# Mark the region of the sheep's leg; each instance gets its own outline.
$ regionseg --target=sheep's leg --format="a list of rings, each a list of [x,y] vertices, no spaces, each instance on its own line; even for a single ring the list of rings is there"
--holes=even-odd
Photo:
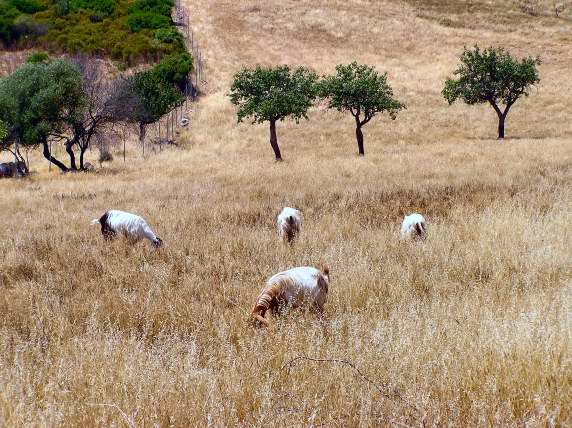
[[[116,233],[108,227],[102,227],[102,231],[101,231],[103,236],[106,241],[110,241],[116,237]]]

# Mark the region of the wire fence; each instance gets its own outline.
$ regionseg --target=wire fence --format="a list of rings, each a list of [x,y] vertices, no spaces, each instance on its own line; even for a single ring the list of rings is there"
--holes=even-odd
[[[145,144],[152,144],[151,151],[162,151],[163,145],[168,144],[176,144],[176,138],[180,132],[180,128],[190,126],[191,122],[192,103],[196,101],[199,95],[207,83],[204,64],[204,59],[200,49],[198,39],[190,25],[190,19],[188,10],[183,6],[181,0],[176,0],[172,18],[175,24],[179,29],[184,38],[187,49],[191,54],[193,58],[193,67],[185,82],[184,89],[184,102],[166,115],[153,125],[149,131],[149,137],[141,148],[144,156],[145,154]]]

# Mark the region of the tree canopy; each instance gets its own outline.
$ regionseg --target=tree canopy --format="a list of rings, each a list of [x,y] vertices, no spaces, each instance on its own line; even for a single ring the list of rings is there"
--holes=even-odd
[[[139,137],[141,144],[144,144],[146,130],[146,126],[157,121],[163,116],[179,105],[184,101],[184,97],[171,81],[167,81],[162,74],[155,69],[135,73],[129,80],[125,88],[128,92],[126,96],[126,104],[130,106],[126,121],[139,124]]]
[[[139,72],[132,76],[130,80],[134,94],[137,98],[136,105],[133,118],[138,122],[146,124],[154,123],[174,108],[179,105],[184,99],[180,92],[176,89],[172,83],[164,79],[159,73],[154,70]]]
[[[337,65],[335,75],[325,76],[319,85],[319,95],[328,100],[329,107],[342,112],[350,112],[355,119],[356,127],[356,137],[358,144],[359,155],[364,155],[362,127],[372,120],[376,114],[385,112],[394,120],[400,110],[407,108],[404,104],[394,98],[392,89],[387,81],[387,73],[380,74],[372,67],[354,62],[347,65]]]
[[[528,96],[532,87],[540,82],[537,66],[541,64],[541,59],[532,57],[526,57],[519,60],[514,58],[502,48],[489,47],[483,50],[476,46],[472,49],[465,48],[460,58],[461,63],[453,73],[457,78],[447,78],[442,94],[450,105],[459,99],[470,105],[488,103],[493,107],[499,118],[499,138],[504,138],[504,125],[506,116],[514,103],[523,96]]]
[[[276,122],[289,118],[295,120],[297,124],[301,118],[307,119],[307,113],[317,95],[316,84],[318,77],[313,71],[303,67],[292,70],[286,65],[274,67],[268,67],[258,66],[253,69],[243,69],[235,75],[229,96],[232,103],[238,107],[237,114],[238,123],[250,117],[253,123],[270,122],[270,141],[277,160],[281,160],[281,155],[277,141],[276,130]]]
[[[182,91],[185,89],[185,85],[187,78],[193,67],[193,60],[191,55],[186,52],[179,52],[181,53],[172,54],[165,57],[152,69],[165,80],[174,84]]]
[[[82,80],[79,70],[72,64],[64,60],[58,60],[45,63],[27,63],[23,65],[10,75],[0,80],[0,119],[9,124],[8,135],[8,143],[14,141],[21,145],[33,146],[39,144],[44,146],[44,156],[49,160],[65,170],[65,166],[51,156],[48,147],[48,139],[64,132],[67,123],[77,117],[84,106],[85,99],[82,87]]]

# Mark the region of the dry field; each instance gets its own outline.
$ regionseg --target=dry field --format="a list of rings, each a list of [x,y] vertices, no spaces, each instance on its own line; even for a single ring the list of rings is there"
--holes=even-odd
[[[472,2],[475,12],[448,14],[446,6],[425,10],[414,1],[254,1],[188,0],[192,18],[207,63],[208,93],[201,99],[183,147],[140,159],[132,146],[126,167],[119,158],[96,174],[63,175],[49,171],[37,154],[32,154],[34,174],[24,181],[0,181],[0,426],[416,426],[425,425],[486,426],[570,426],[572,422],[572,182],[572,23],[567,19],[523,16],[500,1]],[[357,158],[351,117],[317,110],[302,124],[280,123],[278,131],[285,163],[274,163],[265,126],[237,125],[226,95],[232,74],[242,65],[280,63],[311,65],[320,73],[331,72],[336,64],[356,59],[387,71],[398,98],[409,106],[395,122],[378,118],[365,127],[366,158]],[[515,105],[507,120],[507,141],[495,141],[495,113],[488,107],[447,106],[439,93],[463,46],[501,43],[515,53],[542,56],[541,84],[531,97]],[[333,275],[324,323],[301,311],[275,322],[269,332],[248,326],[247,316],[266,278],[276,272],[297,265],[329,266]],[[166,244],[159,252],[142,243],[132,247],[120,239],[107,246],[90,221],[111,207],[143,214]],[[284,204],[302,209],[306,226],[300,244],[288,249],[278,240],[273,219]],[[429,238],[424,244],[400,242],[397,234],[404,213],[421,211],[429,221]],[[292,360],[297,357],[346,360],[362,373],[344,363]]]

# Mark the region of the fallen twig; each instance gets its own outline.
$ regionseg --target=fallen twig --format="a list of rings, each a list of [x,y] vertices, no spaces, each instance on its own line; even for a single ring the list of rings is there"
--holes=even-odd
[[[345,365],[350,367],[357,372],[360,377],[375,388],[380,394],[387,398],[397,397],[406,404],[415,410],[420,411],[417,407],[402,396],[397,390],[393,389],[392,394],[385,391],[390,389],[387,385],[383,385],[383,388],[360,371],[356,365],[349,361],[342,359],[333,359],[313,358],[302,355],[293,358],[287,362],[281,367],[281,371],[292,366],[298,361],[304,360],[309,361],[316,362],[337,363]]]

